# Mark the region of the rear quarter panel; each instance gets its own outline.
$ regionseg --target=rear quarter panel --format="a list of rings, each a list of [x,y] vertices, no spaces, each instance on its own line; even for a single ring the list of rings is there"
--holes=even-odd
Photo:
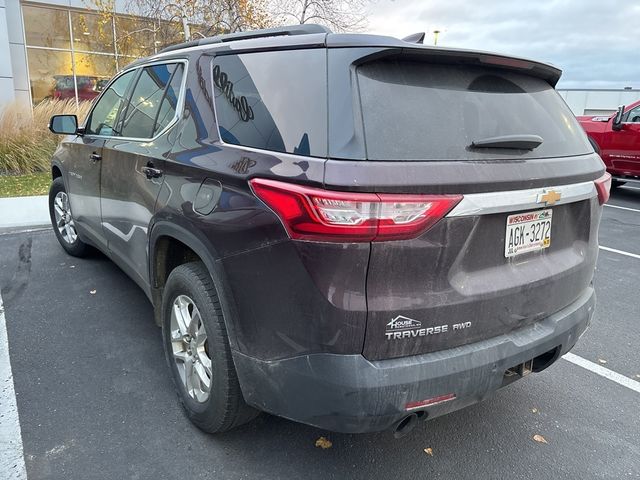
[[[210,56],[205,54],[190,60],[185,109],[177,140],[165,163],[164,182],[157,201],[154,223],[173,223],[192,233],[205,248],[220,287],[232,347],[247,355],[264,359],[272,359],[317,352],[361,353],[366,321],[366,303],[365,286],[369,244],[349,245],[311,244],[291,241],[276,215],[254,196],[247,182],[252,177],[271,178],[320,186],[323,180],[325,159],[297,156],[226,145],[220,142],[212,103],[214,95],[210,72]],[[211,212],[203,215],[194,210],[194,202],[200,186],[205,179],[220,187],[218,199]]]

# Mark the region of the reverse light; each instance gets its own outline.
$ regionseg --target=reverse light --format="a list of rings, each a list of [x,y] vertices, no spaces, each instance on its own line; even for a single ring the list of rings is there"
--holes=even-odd
[[[409,411],[430,406],[432,406],[456,399],[456,394],[452,393],[448,394],[434,397],[420,401],[414,402],[410,402],[405,405],[405,410]]]
[[[416,237],[431,227],[444,216],[462,199],[462,195],[417,195],[338,192],[264,179],[253,179],[249,182],[256,196],[274,211],[282,221],[291,239],[342,242],[360,242],[398,240]]]
[[[610,196],[610,192],[612,181],[611,175],[607,171],[603,176],[598,179],[594,181],[597,191],[600,205],[605,204],[609,200]]]

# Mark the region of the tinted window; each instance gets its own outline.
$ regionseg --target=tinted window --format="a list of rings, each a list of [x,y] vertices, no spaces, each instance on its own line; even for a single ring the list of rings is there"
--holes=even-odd
[[[97,102],[92,112],[87,128],[87,133],[108,136],[114,135],[113,129],[119,109],[123,103],[123,99],[130,81],[134,78],[135,71],[130,71],[117,78],[104,93]]]
[[[633,123],[640,123],[640,106],[638,106],[629,111],[629,112],[627,116],[626,122]]]
[[[178,64],[170,82],[164,93],[164,97],[161,103],[154,129],[154,135],[160,132],[169,125],[175,116],[182,80],[184,67],[182,64]]]
[[[327,145],[326,130],[327,123],[326,104],[326,50],[299,50],[218,56],[213,60],[212,71],[217,119],[222,140],[227,143],[310,156],[326,156]]]
[[[367,155],[370,160],[426,160],[483,159],[513,157],[529,158],[585,154],[591,151],[585,135],[570,111],[554,89],[543,80],[525,75],[484,67],[432,64],[395,59],[372,62],[358,67],[358,80],[362,108]],[[533,150],[493,149],[470,149],[469,145],[474,141],[498,136],[536,134],[543,138],[543,143]]]
[[[141,73],[132,92],[128,106],[125,110],[120,126],[120,135],[124,137],[137,138],[151,138],[153,135],[156,118],[160,110],[160,106],[164,99],[165,89],[172,79],[172,76],[178,64],[164,64],[145,67]]]

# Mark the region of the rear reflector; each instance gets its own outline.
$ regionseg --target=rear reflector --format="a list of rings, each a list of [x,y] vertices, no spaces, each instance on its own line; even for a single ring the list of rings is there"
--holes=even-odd
[[[453,392],[449,394],[443,395],[420,401],[407,403],[405,407],[405,410],[409,411],[446,402],[453,400],[457,397]]]
[[[607,171],[603,176],[598,179],[594,181],[597,191],[600,205],[602,205],[608,201],[610,196],[610,192],[612,180],[611,176]]]
[[[363,242],[397,240],[415,238],[432,226],[443,217],[462,199],[462,195],[414,195],[338,192],[264,179],[253,179],[249,182],[255,195],[274,211],[282,221],[291,239],[336,242]]]

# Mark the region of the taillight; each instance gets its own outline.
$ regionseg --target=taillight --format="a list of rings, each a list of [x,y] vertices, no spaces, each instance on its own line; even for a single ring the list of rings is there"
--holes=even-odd
[[[610,196],[610,192],[612,180],[611,176],[607,171],[603,176],[598,179],[594,181],[597,190],[600,206],[607,202]]]
[[[432,226],[445,215],[462,199],[462,195],[414,195],[338,192],[264,179],[251,179],[250,184],[255,194],[278,215],[292,239],[321,241],[350,242],[385,241],[415,238]]]

